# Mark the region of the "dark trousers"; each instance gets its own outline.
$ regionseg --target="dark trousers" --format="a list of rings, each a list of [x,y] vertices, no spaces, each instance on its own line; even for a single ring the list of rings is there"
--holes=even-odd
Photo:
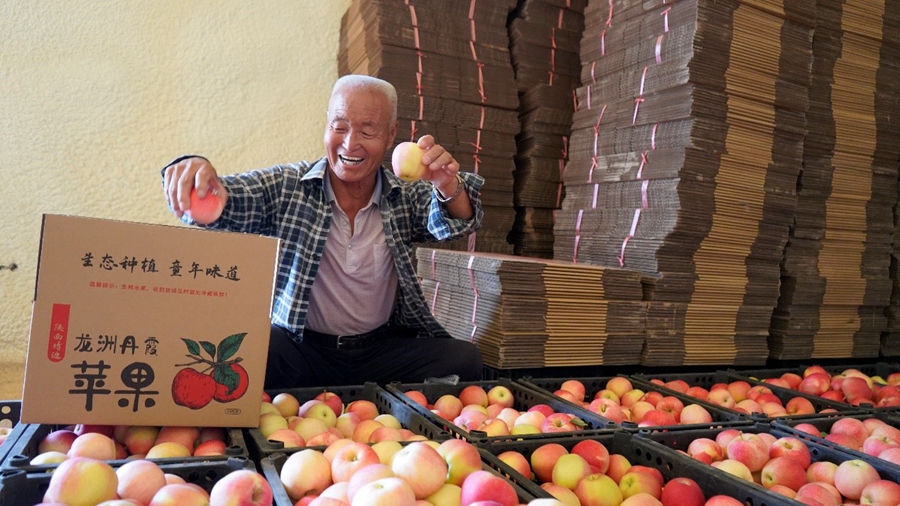
[[[404,383],[422,383],[426,378],[458,375],[461,381],[476,381],[482,378],[482,360],[480,352],[474,344],[461,340],[445,338],[387,337],[378,340],[370,346],[358,349],[342,350],[321,346],[309,340],[297,343],[292,333],[281,327],[273,325],[271,329],[265,383],[266,389],[360,385],[366,382],[384,384],[396,381]]]

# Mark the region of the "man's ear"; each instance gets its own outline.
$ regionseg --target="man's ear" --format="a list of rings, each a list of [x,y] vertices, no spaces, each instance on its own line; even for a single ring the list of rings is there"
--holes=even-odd
[[[394,143],[395,138],[398,131],[399,125],[399,121],[395,121],[390,130],[390,140],[388,144],[392,146]]]

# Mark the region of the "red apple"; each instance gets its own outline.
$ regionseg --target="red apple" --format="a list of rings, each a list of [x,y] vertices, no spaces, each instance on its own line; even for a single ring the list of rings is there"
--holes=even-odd
[[[770,488],[774,485],[782,485],[796,492],[802,486],[807,483],[807,479],[805,470],[800,463],[795,460],[788,457],[776,457],[766,462],[761,471],[760,478],[761,483],[765,488]]]
[[[552,481],[552,471],[557,461],[561,456],[569,453],[567,449],[561,445],[556,443],[548,443],[540,446],[533,451],[530,458],[531,466],[539,482],[543,483]]]
[[[606,473],[609,467],[609,463],[610,455],[605,445],[595,440],[582,440],[570,449],[570,453],[580,455],[588,463],[592,470],[592,473]]]
[[[667,482],[661,492],[660,500],[663,506],[703,506],[705,502],[703,491],[695,481],[686,477],[676,477]]]
[[[473,472],[482,469],[481,456],[476,446],[464,440],[452,438],[441,443],[437,449],[438,454],[443,458],[447,465],[447,473],[445,482],[454,485],[461,486],[466,477]]]
[[[479,385],[468,385],[461,390],[458,395],[459,398],[464,405],[469,405],[473,404],[487,407],[489,403],[487,392]]]
[[[864,488],[860,497],[860,504],[879,506],[895,506],[900,504],[900,484],[887,480],[882,479],[871,483]]]
[[[479,470],[471,474],[466,478],[461,487],[460,504],[470,505],[479,501],[493,501],[502,506],[517,506],[519,503],[517,495],[515,490],[510,482],[500,476],[484,470]]]
[[[435,492],[444,484],[448,474],[448,468],[447,463],[441,455],[435,448],[424,442],[412,442],[399,451],[395,453],[391,461],[391,469],[397,477],[406,481],[412,488],[416,499],[423,499]]]
[[[380,463],[379,455],[367,444],[359,442],[351,442],[343,446],[334,456],[331,462],[331,474],[333,483],[347,482],[355,472],[364,467],[371,464]]]

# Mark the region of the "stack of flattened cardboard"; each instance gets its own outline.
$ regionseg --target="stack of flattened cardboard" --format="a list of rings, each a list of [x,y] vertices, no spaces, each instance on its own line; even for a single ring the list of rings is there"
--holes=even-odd
[[[900,151],[897,114],[900,55],[898,48],[898,1],[888,0],[834,2],[829,0],[817,0],[808,128],[803,155],[803,170],[800,176],[796,220],[785,254],[782,277],[785,282],[773,322],[770,343],[772,356],[784,359],[878,357],[883,332],[889,337],[886,309],[892,300],[891,259]]]
[[[429,133],[458,160],[463,171],[475,172],[485,177],[482,198],[486,209],[483,228],[468,239],[444,245],[453,249],[512,253],[512,246],[506,241],[515,219],[513,204],[513,161],[516,151],[515,137],[519,130],[517,115],[518,101],[509,51],[509,38],[506,31],[507,16],[516,3],[512,0],[484,2],[429,0],[389,1],[385,0],[353,0],[342,20],[338,64],[339,73],[372,75],[390,81],[397,89],[399,126],[396,142],[415,140]],[[390,151],[384,163],[390,164]]]
[[[586,27],[582,45],[583,74],[565,177],[566,197],[556,222],[555,258],[602,265],[618,265],[643,271],[648,304],[647,341],[642,359],[645,365],[764,364],[770,318],[779,296],[779,262],[792,219],[805,122],[812,37],[812,0],[782,2],[689,0],[638,2],[629,0],[590,3],[584,14]]]
[[[562,176],[565,166],[574,108],[574,91],[580,84],[579,46],[584,26],[583,12],[588,0],[523,0],[514,12],[508,25],[510,40],[510,52],[520,99],[519,116],[521,131],[517,139],[514,203],[516,210],[516,220],[510,239],[516,254],[533,257],[551,258],[553,254],[553,213],[560,208],[563,195]]]
[[[436,318],[455,338],[474,342],[482,352],[486,365],[507,369],[559,366],[635,364],[640,360],[646,304],[642,301],[641,273],[637,271],[499,254],[466,253],[420,247],[416,250],[418,270],[423,290]]]

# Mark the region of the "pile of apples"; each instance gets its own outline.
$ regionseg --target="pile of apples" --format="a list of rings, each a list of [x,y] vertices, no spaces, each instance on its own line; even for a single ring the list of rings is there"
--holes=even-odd
[[[42,438],[37,447],[38,454],[31,457],[29,464],[34,465],[58,464],[75,457],[84,457],[104,461],[131,459],[151,459],[199,457],[224,455],[227,447],[227,430],[219,427],[206,427],[202,428],[173,426],[77,425],[52,431]]]
[[[821,366],[813,365],[803,369],[802,375],[794,373],[785,373],[778,377],[759,378],[762,382],[835,401],[857,406],[864,404],[869,404],[878,407],[889,407],[900,406],[900,372],[890,373],[886,379],[879,376],[870,376],[854,368],[848,368],[837,374],[833,375]]]
[[[258,429],[267,441],[279,441],[287,448],[302,448],[310,446],[328,446],[336,440],[345,438],[364,443],[376,443],[382,441],[412,441],[428,439],[424,436],[417,435],[402,426],[399,420],[392,414],[380,414],[375,403],[366,399],[357,399],[345,405],[339,395],[327,390],[302,403],[290,392],[281,392],[270,398],[264,396],[261,407],[260,421]]]
[[[546,404],[535,404],[523,412],[514,408],[514,395],[508,387],[501,385],[496,385],[487,390],[479,385],[467,385],[456,394],[444,394],[431,403],[421,390],[408,390],[402,393],[415,402],[429,410],[437,416],[452,423],[464,431],[482,431],[489,437],[516,435],[539,434],[580,431],[587,425],[573,414],[558,412]]]
[[[321,451],[309,448],[290,454],[284,462],[279,473],[280,479],[289,498],[298,506],[412,506],[422,504],[438,506],[465,506],[477,504],[497,506],[517,506],[519,499],[511,483],[499,475],[484,470],[480,453],[477,447],[462,439],[450,439],[440,443],[432,441],[415,441],[405,445],[392,441],[371,445],[347,439],[340,439]]]
[[[877,506],[895,506],[900,503],[900,484],[882,478],[872,465],[860,459],[849,459],[838,464],[823,460],[813,462],[809,448],[800,439],[789,436],[777,437],[773,434],[745,432],[732,428],[718,432],[714,438],[699,438],[692,440],[683,452],[696,459],[747,481],[761,485],[767,489],[812,506],[836,506],[853,503],[870,504]]]
[[[677,477],[666,481],[658,468],[641,465],[633,465],[624,455],[610,452],[602,442],[592,439],[586,439],[577,443],[568,450],[558,443],[547,443],[536,448],[528,458],[518,451],[510,450],[499,453],[497,457],[520,474],[539,483],[542,489],[565,505],[590,506],[738,506],[744,504],[729,496],[715,495],[707,499],[701,487],[692,479],[685,477]]]
[[[604,388],[594,394],[593,399],[589,402],[585,400],[586,391],[583,383],[575,379],[565,380],[553,394],[583,407],[618,424],[626,421],[635,423],[641,427],[692,424],[707,424],[713,421],[711,413],[701,404],[685,404],[679,398],[652,390],[647,392],[634,386],[630,380],[623,376],[617,376],[608,380]]]
[[[52,473],[48,487],[43,497],[42,505],[101,506],[271,506],[273,498],[271,487],[262,475],[250,470],[232,471],[216,482],[209,492],[196,484],[187,482],[178,475],[167,473],[154,462],[142,459],[132,460],[115,469],[106,462],[86,457],[73,457],[60,464]]]
[[[828,441],[874,457],[880,458],[896,465],[900,465],[900,429],[890,425],[882,420],[872,417],[863,419],[848,417],[842,417],[835,420],[827,432],[822,432],[814,425],[808,422],[799,423],[793,426],[794,430],[802,431],[816,437],[822,437]]]
[[[686,395],[709,402],[723,408],[747,414],[760,413],[770,418],[817,414],[816,407],[809,399],[799,395],[789,398],[786,403],[766,385],[751,385],[748,381],[736,380],[726,383],[722,382],[714,384],[708,389],[697,385],[689,385],[686,381],[678,379],[667,381],[654,378],[649,382]],[[831,408],[824,408],[817,413],[827,413],[836,411]]]

